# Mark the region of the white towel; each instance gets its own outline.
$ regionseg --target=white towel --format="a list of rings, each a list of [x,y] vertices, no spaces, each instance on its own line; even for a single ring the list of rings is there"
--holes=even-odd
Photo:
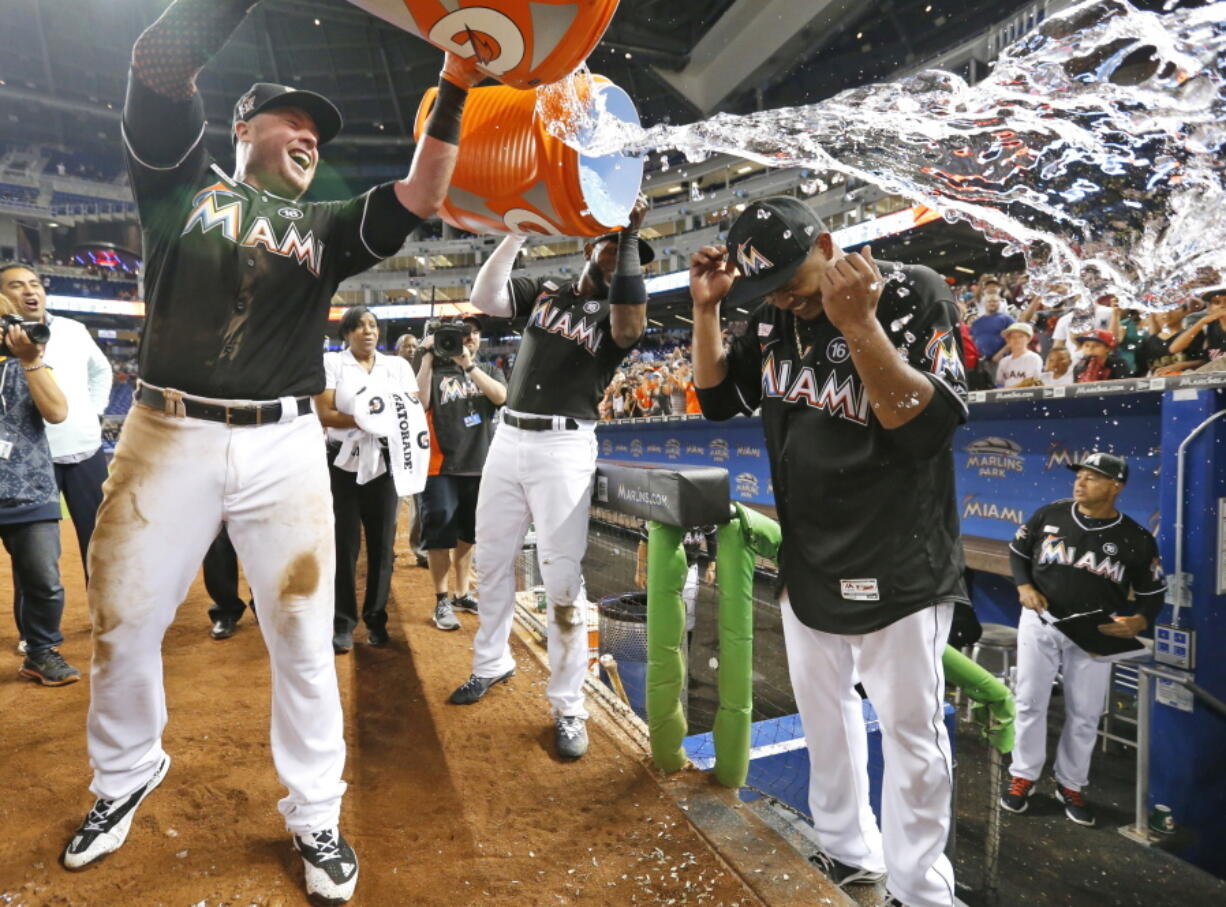
[[[430,435],[425,411],[417,394],[398,390],[364,388],[354,395],[353,416],[364,433],[359,440],[345,442],[336,460],[338,467],[357,472],[360,485],[382,474],[385,469],[378,438],[386,438],[392,475],[398,497],[422,492],[427,479],[430,457]],[[342,463],[353,463],[352,468]]]

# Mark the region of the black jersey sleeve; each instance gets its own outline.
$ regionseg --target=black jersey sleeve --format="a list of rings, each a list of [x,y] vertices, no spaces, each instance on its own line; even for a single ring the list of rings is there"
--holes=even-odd
[[[339,208],[330,228],[328,241],[334,254],[338,256],[337,278],[342,279],[365,270],[398,252],[411,232],[421,223],[421,218],[403,206],[395,194],[395,184],[390,182],[377,186],[366,193],[343,202],[332,203]]]
[[[1016,586],[1033,584],[1032,568],[1034,543],[1039,534],[1045,518],[1047,507],[1042,507],[1033,514],[1026,523],[1018,527],[1012,540],[1009,545],[1011,573]]]
[[[133,194],[143,223],[156,228],[162,216],[177,216],[179,205],[191,203],[190,193],[201,187],[201,180],[212,163],[204,144],[205,120],[200,96],[196,93],[188,100],[171,99],[153,91],[134,75],[130,73],[121,129]]]
[[[935,394],[919,414],[903,425],[889,431],[890,439],[919,458],[931,457],[948,446],[958,425],[967,420],[967,383],[957,311],[947,284],[938,274],[926,267],[908,267],[904,284],[909,291],[908,296],[915,299],[915,316],[904,326],[915,340],[907,345],[907,362],[933,383]]]
[[[1132,589],[1136,602],[1136,611],[1146,617],[1148,624],[1152,627],[1163,605],[1167,586],[1156,541],[1151,533],[1138,529],[1143,537],[1134,554],[1127,565],[1125,575]]]
[[[714,421],[722,421],[739,414],[749,415],[759,408],[761,400],[761,350],[758,339],[759,317],[751,317],[744,335],[734,338],[726,350],[727,374],[721,383],[709,388],[695,388],[703,416]]]

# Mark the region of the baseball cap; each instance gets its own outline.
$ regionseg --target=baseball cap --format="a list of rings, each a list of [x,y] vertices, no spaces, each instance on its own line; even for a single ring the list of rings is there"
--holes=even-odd
[[[1028,337],[1033,337],[1034,331],[1033,327],[1030,323],[1018,321],[1011,324],[1001,331],[1002,336],[1012,332],[1024,333]]]
[[[651,263],[655,258],[654,250],[648,242],[640,236],[638,242],[639,257],[641,266]],[[594,246],[604,241],[609,240],[617,241],[620,231],[611,231],[591,239],[590,244]]]
[[[727,242],[730,258],[740,271],[725,302],[731,305],[740,305],[765,296],[787,283],[809,254],[819,233],[826,231],[824,223],[808,206],[796,199],[785,196],[773,196],[753,202],[737,218],[729,230]]]
[[[1098,329],[1085,332],[1076,336],[1075,340],[1079,342],[1090,340],[1102,343],[1109,348],[1114,348],[1116,341],[1114,336],[1111,331],[1104,329]]]
[[[1112,479],[1123,483],[1127,481],[1128,475],[1128,467],[1124,458],[1113,454],[1095,451],[1084,457],[1080,462],[1069,464],[1067,468],[1075,472],[1083,468],[1092,470]]]
[[[335,105],[321,95],[313,92],[273,83],[257,82],[235,102],[232,124],[241,121],[248,121],[257,114],[276,108],[295,107],[303,110],[311,116],[319,133],[318,145],[322,146],[333,139],[342,129],[342,117]],[[238,141],[232,132],[232,142]]]

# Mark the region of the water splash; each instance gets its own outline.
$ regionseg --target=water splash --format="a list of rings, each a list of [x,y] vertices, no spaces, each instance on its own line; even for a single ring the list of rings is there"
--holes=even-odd
[[[1164,309],[1210,287],[1226,285],[1226,184],[1221,153],[1226,140],[1226,2],[1163,13],[1139,11],[1123,0],[1091,0],[1050,19],[1002,54],[991,76],[973,86],[948,72],[928,71],[898,81],[853,89],[816,104],[739,116],[723,114],[686,126],[627,127],[590,112],[581,132],[568,113],[546,123],[551,132],[593,154],[676,149],[692,162],[723,152],[772,166],[841,172],[932,207],[949,220],[962,220],[1026,258],[1031,287],[1050,301],[1113,292],[1126,305]]]

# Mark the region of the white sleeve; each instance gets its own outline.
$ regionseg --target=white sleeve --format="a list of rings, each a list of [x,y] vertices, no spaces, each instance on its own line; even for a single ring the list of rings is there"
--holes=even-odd
[[[1041,377],[1043,366],[1043,359],[1036,353],[1030,351],[1029,356],[1023,357],[1024,361],[1022,365],[1024,373],[1022,376],[1024,379]]]
[[[1069,336],[1069,326],[1073,313],[1070,312],[1063,315],[1058,319],[1053,330],[1052,337],[1053,341],[1063,341],[1067,343]]]
[[[103,414],[109,402],[113,379],[113,372],[109,361],[83,326],[82,332],[85,343],[88,347],[87,378],[91,403],[96,413]]]
[[[483,264],[473,284],[471,301],[482,313],[498,317],[510,317],[515,314],[508,284],[517,254],[525,242],[525,236],[512,234],[506,237]]]
[[[324,353],[323,360],[325,375],[325,389],[330,389],[335,390],[337,386],[341,367],[340,360],[340,353]]]

